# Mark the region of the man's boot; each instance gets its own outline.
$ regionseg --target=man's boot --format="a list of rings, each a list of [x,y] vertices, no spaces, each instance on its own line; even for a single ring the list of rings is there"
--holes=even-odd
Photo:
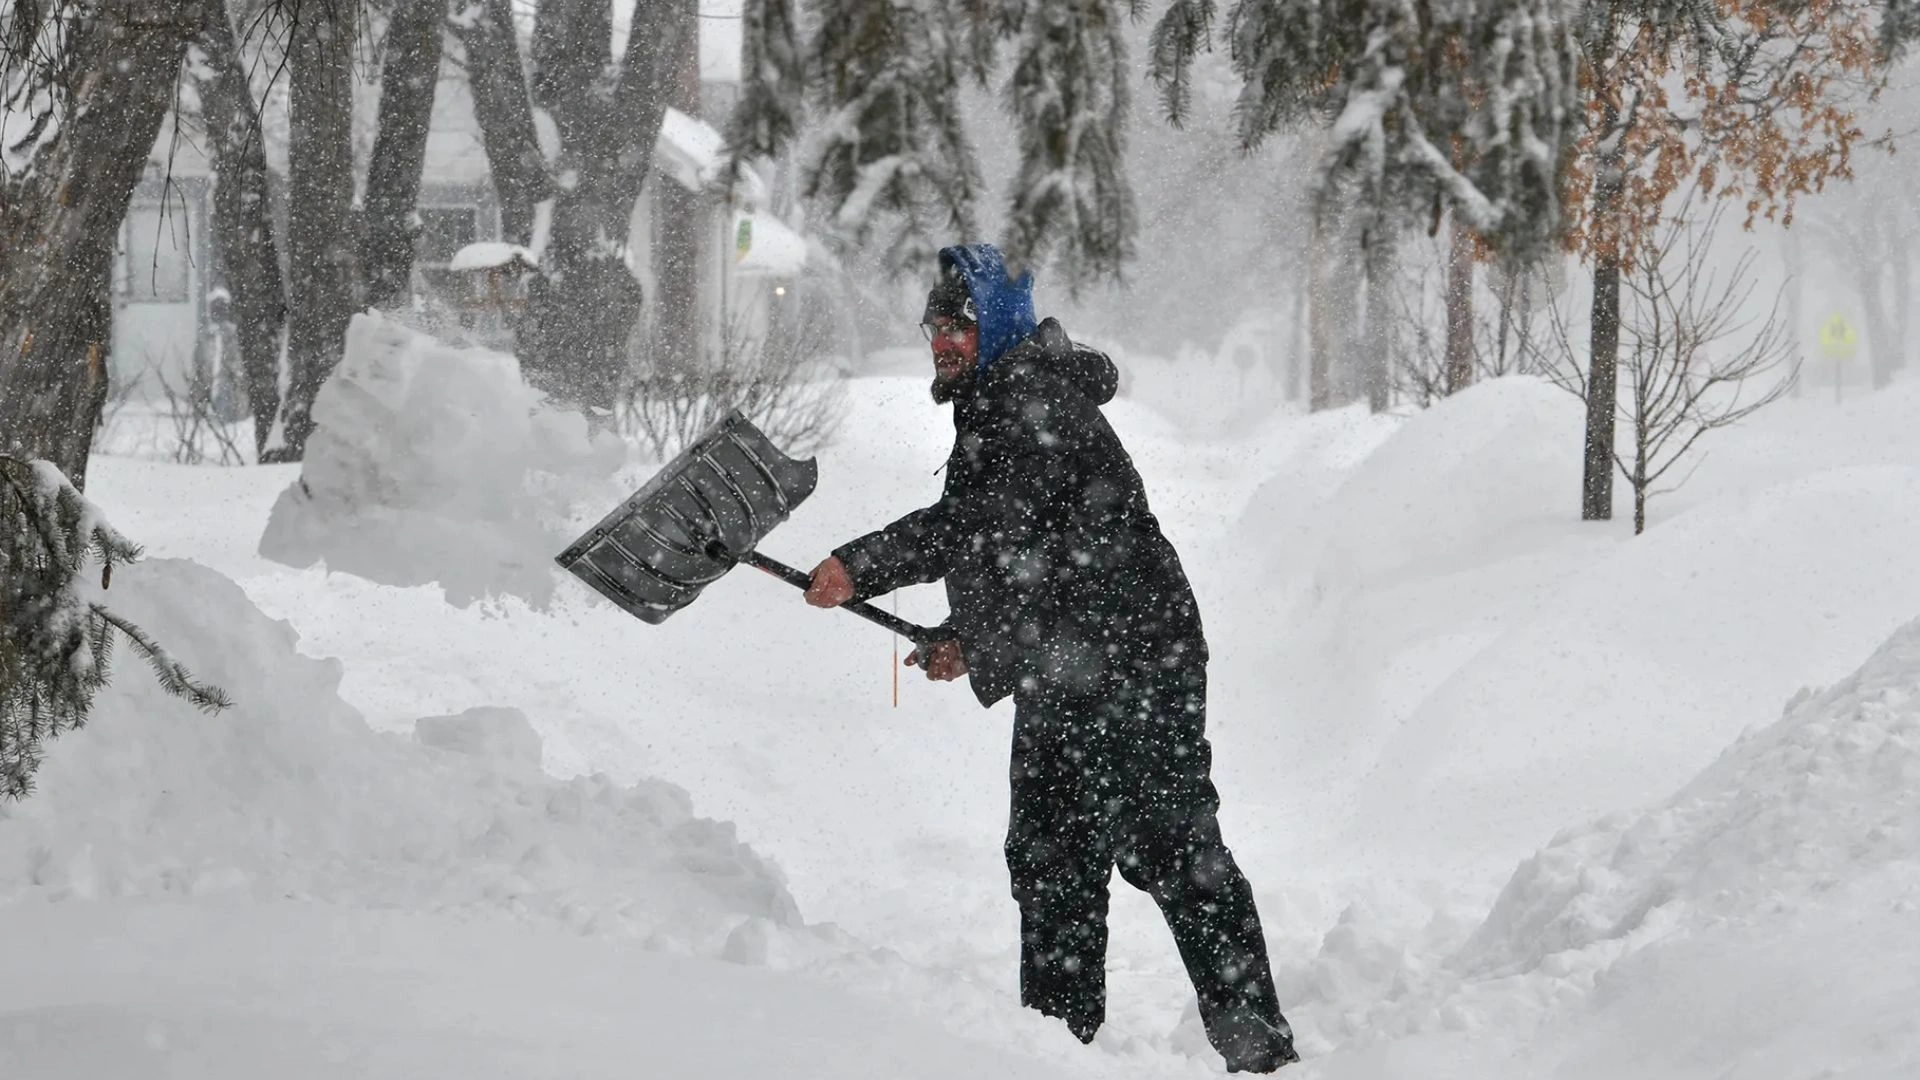
[[[1241,1005],[1220,1017],[1209,1033],[1210,1040],[1223,1057],[1227,1072],[1272,1073],[1284,1065],[1300,1061],[1293,1047],[1293,1034],[1287,1021],[1282,1017],[1276,1025],[1270,1024],[1246,1005]]]

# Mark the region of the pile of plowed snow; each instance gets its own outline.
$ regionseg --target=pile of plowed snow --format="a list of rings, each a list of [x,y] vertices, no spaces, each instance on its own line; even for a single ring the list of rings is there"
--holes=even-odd
[[[1567,831],[1521,866],[1459,959],[1466,971],[1486,972],[1529,968],[1554,956],[1645,935],[1739,924],[1827,903],[1834,893],[1890,884],[1897,891],[1920,886],[1920,621],[1903,627],[1852,676],[1826,691],[1798,696],[1777,723],[1746,735],[1675,796],[1652,808]]]
[[[1422,1075],[1442,1080],[1551,1076],[1585,1080],[1627,1075],[1674,1080],[1746,1075],[1880,1078],[1913,1075],[1920,1066],[1920,1031],[1911,1020],[1920,992],[1920,939],[1911,932],[1920,903],[1920,621],[1900,629],[1855,673],[1827,690],[1796,695],[1777,722],[1745,733],[1680,791],[1645,808],[1566,830],[1520,865],[1483,920],[1463,926],[1440,914],[1427,927],[1385,926],[1361,903],[1345,912],[1308,965],[1283,972],[1282,994],[1319,1023],[1306,1030],[1310,1051],[1348,1050],[1340,1076]]]
[[[123,570],[105,598],[114,610],[142,626],[199,676],[228,690],[235,706],[211,717],[164,693],[134,656],[123,654],[86,727],[50,743],[35,795],[0,809],[0,899],[235,894],[420,911],[493,911],[585,931],[640,937],[667,951],[719,954],[734,931],[800,924],[780,872],[736,840],[732,825],[694,817],[683,790],[655,780],[622,787],[600,776],[560,781],[542,772],[540,739],[523,714],[504,708],[421,720],[413,737],[375,732],[339,696],[340,665],[300,655],[291,626],[265,617],[233,582],[192,561],[154,560]]]
[[[349,327],[344,358],[313,403],[314,429],[298,480],[281,495],[259,545],[262,556],[299,568],[317,563],[388,585],[440,584],[449,602],[463,605],[491,595],[514,595],[542,607],[552,596],[557,575],[551,560],[577,533],[572,526],[582,500],[602,512],[626,493],[608,483],[626,455],[623,443],[607,434],[590,439],[580,414],[547,406],[538,392],[525,385],[513,355],[445,344],[372,313],[357,315]]]

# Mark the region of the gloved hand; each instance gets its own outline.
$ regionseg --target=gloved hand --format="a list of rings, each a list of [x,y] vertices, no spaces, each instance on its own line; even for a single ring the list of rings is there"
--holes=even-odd
[[[854,597],[854,586],[846,567],[837,557],[829,556],[812,571],[810,584],[805,593],[806,602],[813,606],[824,608],[838,607]]]
[[[923,666],[927,679],[938,681],[953,681],[967,674],[968,670],[959,641],[949,640],[930,645],[924,658],[919,649],[913,650],[904,661],[907,666]]]

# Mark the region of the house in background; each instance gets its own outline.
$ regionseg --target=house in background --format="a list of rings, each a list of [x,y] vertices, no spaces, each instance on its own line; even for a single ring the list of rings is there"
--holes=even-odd
[[[215,272],[209,216],[215,176],[198,140],[162,134],[122,226],[116,269],[111,376],[130,399],[159,405],[201,383],[228,415],[239,415],[237,359],[218,332],[225,291]],[[655,147],[655,164],[630,221],[630,264],[643,286],[647,304],[633,338],[636,360],[643,351],[659,290],[652,266],[664,184],[703,194],[703,233],[698,272],[698,322],[711,355],[718,355],[726,327],[767,334],[808,259],[810,245],[769,211],[765,185],[753,176],[727,194],[717,189],[723,138],[709,123],[670,109]],[[441,64],[419,198],[415,270],[416,293],[455,302],[461,291],[453,267],[463,248],[500,238],[500,215],[467,85],[457,64]],[[737,36],[732,54],[703,42],[700,97],[710,115],[723,116],[738,96]],[[269,161],[284,162],[284,125],[268,124]],[[363,109],[365,130],[371,130],[372,114]],[[284,226],[284,206],[275,215]]]

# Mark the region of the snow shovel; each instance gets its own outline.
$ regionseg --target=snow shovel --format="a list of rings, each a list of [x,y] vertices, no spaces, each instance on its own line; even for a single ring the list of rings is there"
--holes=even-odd
[[[657,624],[694,601],[704,588],[743,562],[804,590],[810,585],[810,575],[757,552],[758,543],[816,489],[818,470],[815,459],[796,461],[781,451],[736,409],[668,463],[653,478],[556,557],[557,564],[643,622]],[[934,642],[934,632],[862,602],[849,602],[842,607],[909,639],[923,650]]]

